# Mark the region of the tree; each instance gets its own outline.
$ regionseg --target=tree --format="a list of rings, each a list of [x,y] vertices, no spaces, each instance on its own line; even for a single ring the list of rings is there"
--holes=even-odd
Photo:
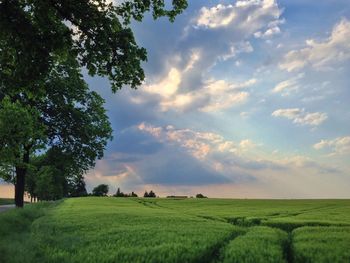
[[[52,67],[52,62],[56,60],[56,56],[68,56],[77,58],[80,67],[86,67],[90,75],[108,76],[114,91],[126,85],[136,88],[144,79],[144,73],[140,63],[147,58],[145,49],[138,46],[130,27],[131,19],[142,21],[145,12],[151,11],[154,19],[164,16],[168,17],[171,21],[187,7],[187,0],[173,0],[171,8],[166,10],[165,0],[126,0],[117,5],[107,0],[96,0],[92,1],[80,0],[49,0],[45,1],[39,0],[28,1],[24,0],[2,0],[0,4],[0,44],[1,48],[0,63],[0,85],[8,90],[12,88],[18,89],[23,88],[34,93],[38,87],[36,83],[40,83]]]
[[[122,192],[121,191],[119,187],[118,188],[116,194],[113,196],[118,197],[123,197],[126,195]]]
[[[63,193],[64,191],[63,186],[63,182],[64,178],[57,169],[51,166],[43,166],[39,171],[37,175],[35,191],[35,195],[38,199],[39,200],[43,200],[47,201],[52,200],[57,200],[63,197]]]
[[[196,194],[196,198],[207,198],[207,197],[200,193],[198,194]]]
[[[1,160],[0,165],[1,174],[4,179],[15,183],[15,202],[18,207],[23,207],[23,199],[25,179],[30,161],[30,156],[40,149],[47,152],[47,164],[54,165],[65,174],[81,175],[94,166],[96,159],[102,158],[107,141],[111,139],[112,130],[103,106],[104,100],[95,92],[91,92],[83,79],[75,60],[68,58],[55,66],[46,77],[45,82],[46,96],[41,98],[29,96],[28,94],[21,94],[12,102],[10,98],[5,97],[0,104],[0,140],[1,144],[0,153]]]
[[[24,106],[17,101],[13,102],[10,101],[9,97],[5,97],[0,104],[0,158],[1,162],[0,165],[1,177],[7,181],[15,184],[15,200],[16,206],[23,206],[23,197],[25,185],[25,176],[27,172],[29,164],[29,159],[31,154],[38,149],[42,148],[45,141],[45,135],[44,137],[45,128],[39,120],[39,112],[36,110],[28,106]]]
[[[80,174],[80,175],[75,176],[69,183],[69,189],[68,196],[73,197],[82,197],[87,196],[86,184],[85,183],[83,175]]]
[[[156,194],[151,190],[148,195],[148,197],[154,198],[155,196],[156,198]]]
[[[107,196],[107,194],[109,190],[109,186],[105,184],[101,184],[97,186],[93,189],[92,194],[94,196]]]
[[[144,193],[144,197],[148,197],[146,198],[150,197],[152,198],[156,197],[156,195],[152,190],[148,193],[147,191]]]
[[[89,91],[80,74],[81,68],[86,68],[91,76],[97,75],[108,77],[114,92],[126,84],[135,89],[144,79],[144,73],[140,63],[147,58],[145,49],[138,46],[130,27],[131,19],[142,21],[145,12],[152,12],[154,19],[165,16],[172,20],[187,7],[187,0],[173,0],[170,10],[166,9],[165,0],[126,0],[115,6],[107,0],[96,0],[92,1],[80,0],[71,1],[67,0],[2,0],[0,4],[0,102],[5,99],[14,105],[16,113],[24,112],[25,120],[15,120],[11,129],[2,128],[0,143],[6,145],[0,148],[3,153],[7,151],[12,152],[8,158],[1,154],[0,173],[2,177],[15,183],[15,202],[17,207],[22,207],[25,181],[31,154],[35,153],[39,148],[43,151],[54,148],[72,160],[73,167],[79,167],[79,174],[94,166],[95,160],[102,157],[106,141],[111,138],[111,129],[103,108],[103,100],[97,93]],[[11,140],[12,132],[18,132],[20,140]],[[5,104],[0,109],[6,115],[9,105]],[[21,121],[25,121],[26,125],[21,128]],[[25,129],[29,134],[23,134]],[[38,127],[37,131],[32,127]]]

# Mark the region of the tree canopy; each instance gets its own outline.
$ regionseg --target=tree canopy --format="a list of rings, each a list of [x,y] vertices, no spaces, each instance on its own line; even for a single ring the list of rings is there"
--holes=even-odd
[[[22,179],[27,172],[30,161],[30,157],[35,151],[39,150],[47,152],[48,163],[54,166],[56,172],[60,170],[63,174],[79,175],[93,167],[97,158],[101,158],[108,140],[112,138],[112,130],[103,106],[104,100],[95,92],[89,90],[79,70],[76,60],[68,59],[55,65],[45,78],[45,89],[46,95],[42,97],[32,97],[25,93],[21,93],[13,97],[11,101],[7,96],[2,100],[0,106],[0,139],[1,145],[0,152],[1,160],[0,167],[4,180],[13,181],[13,166],[16,170],[16,190],[22,191],[23,184]],[[48,179],[50,169],[44,173]]]
[[[17,206],[23,206],[23,198],[26,174],[30,165],[30,157],[39,153],[53,151],[59,154],[56,160],[60,162],[62,158],[69,161],[67,165],[72,173],[80,176],[94,165],[96,160],[102,157],[107,142],[111,137],[112,130],[103,106],[104,101],[96,92],[90,91],[80,72],[85,69],[89,75],[107,77],[114,92],[126,85],[135,89],[145,78],[141,63],[147,59],[146,50],[136,43],[131,26],[131,20],[141,21],[146,12],[151,12],[154,19],[165,16],[171,21],[187,7],[187,0],[173,0],[171,4],[166,4],[166,0],[125,0],[119,3],[108,0],[0,0],[0,175],[8,181],[15,183],[15,198]],[[55,182],[55,172],[67,173],[54,165],[35,170],[41,178]]]
[[[101,184],[97,186],[93,189],[92,194],[94,196],[107,196],[109,190],[109,186],[105,184]]]
[[[122,1],[119,5],[107,0],[96,0],[92,1],[80,0],[49,0],[45,1],[39,0],[0,0],[0,86],[17,90],[22,88],[32,91],[36,91],[46,74],[50,69],[57,56],[70,56],[76,58],[80,67],[86,67],[90,75],[105,76],[109,78],[114,92],[125,84],[135,88],[144,80],[144,72],[141,66],[141,62],[146,60],[146,50],[137,45],[130,25],[132,19],[139,21],[143,19],[144,13],[150,11],[155,19],[164,16],[168,17],[171,21],[187,7],[187,0],[173,0],[170,9],[166,8],[165,0],[130,0]]]

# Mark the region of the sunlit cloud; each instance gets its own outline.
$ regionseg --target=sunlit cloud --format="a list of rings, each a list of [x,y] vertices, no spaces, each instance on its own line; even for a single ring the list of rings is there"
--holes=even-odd
[[[313,147],[317,150],[325,149],[329,151],[331,155],[337,155],[350,154],[350,136],[346,136],[344,137],[338,137],[334,139],[330,140],[322,140],[319,142],[313,145]]]
[[[294,71],[302,69],[308,65],[317,70],[321,70],[328,69],[340,62],[350,59],[350,44],[349,40],[350,36],[350,22],[344,18],[334,26],[330,35],[327,39],[319,41],[312,39],[306,40],[306,47],[288,52],[285,56],[283,61],[280,65],[280,68],[289,71]]]
[[[316,112],[311,113],[307,112],[303,109],[295,108],[290,108],[288,109],[281,109],[275,110],[272,114],[273,117],[281,117],[286,118],[293,121],[293,123],[303,125],[317,126],[321,125],[324,121],[326,121],[328,117],[326,113]]]

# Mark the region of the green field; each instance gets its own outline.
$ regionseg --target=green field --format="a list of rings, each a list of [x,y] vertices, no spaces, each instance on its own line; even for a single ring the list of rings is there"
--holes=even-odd
[[[0,214],[0,262],[155,262],[309,262],[350,262],[350,200],[241,200],[219,199],[189,199],[99,198],[83,198],[69,199],[56,203],[42,203],[34,205],[28,205],[22,210],[11,210]]]

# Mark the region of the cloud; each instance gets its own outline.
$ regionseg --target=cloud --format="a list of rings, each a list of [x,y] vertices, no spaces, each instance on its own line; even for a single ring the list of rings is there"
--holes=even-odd
[[[293,121],[293,123],[304,125],[317,126],[321,125],[328,117],[326,113],[317,112],[311,113],[307,112],[306,113],[304,109],[294,108],[291,108],[287,109],[281,109],[275,110],[272,114],[272,116],[277,117],[283,117]]]
[[[299,86],[298,81],[304,77],[304,74],[302,73],[300,74],[299,74],[295,77],[281,82],[276,85],[272,91],[274,93],[279,93],[283,96],[288,96],[292,93],[291,92],[299,90],[300,87]]]
[[[266,39],[270,38],[275,35],[277,35],[281,33],[281,30],[279,26],[280,24],[284,24],[285,23],[285,19],[280,19],[282,20],[277,20],[271,21],[268,25],[268,29],[267,27],[266,31],[258,31],[254,33],[254,36],[257,38],[261,38]]]
[[[156,84],[149,85],[144,87],[145,92],[155,93],[167,98],[176,93],[181,82],[181,73],[177,68],[173,67],[172,67],[168,73],[166,77],[161,80]],[[189,67],[185,69],[186,71],[190,67],[192,67],[193,62],[191,61],[192,63],[187,66]]]
[[[172,45],[173,49],[162,53],[161,62],[163,67],[152,74],[147,74],[148,78],[144,86],[140,89],[139,96],[134,97],[132,101],[137,104],[147,103],[150,98],[154,105],[162,112],[174,111],[179,112],[200,111],[204,112],[215,111],[221,111],[247,102],[250,96],[250,91],[242,89],[252,86],[256,83],[256,79],[252,78],[245,80],[224,79],[215,77],[211,74],[211,70],[219,63],[237,57],[243,53],[251,53],[255,51],[249,40],[254,37],[254,33],[258,31],[265,31],[278,25],[282,11],[279,8],[276,1],[248,1],[240,1],[233,5],[225,5],[221,4],[213,7],[202,7],[196,16],[192,17],[184,28],[184,35]],[[216,44],[212,45],[212,39],[216,39]],[[162,51],[165,47],[159,47]]]
[[[236,15],[236,11],[234,6],[233,5],[229,5],[225,6],[225,5],[220,4],[212,8],[202,7],[200,11],[200,15],[198,17],[196,22],[197,26],[202,26],[211,28],[224,27],[229,25],[235,19]]]
[[[229,178],[233,178],[237,181],[237,175],[244,176],[239,179],[243,180],[249,178],[255,178],[250,173],[257,170],[274,169],[284,169],[279,165],[263,158],[253,159],[247,155],[255,151],[260,145],[249,139],[245,139],[238,142],[227,140],[222,136],[218,134],[210,132],[200,132],[189,129],[177,129],[173,126],[161,127],[156,127],[149,124],[142,123],[137,127],[143,131],[153,135],[161,142],[182,148],[189,154],[202,163],[209,166],[214,170],[223,174]]]
[[[322,140],[319,142],[313,145],[314,149],[318,150],[325,149],[326,149],[331,151],[331,155],[338,155],[349,154],[350,152],[350,136],[347,136],[343,137],[338,137],[332,140]]]
[[[312,39],[306,41],[306,47],[296,50],[291,51],[286,54],[282,63],[279,64],[280,68],[289,71],[294,71],[299,70],[307,66],[311,66],[313,68],[317,70],[322,70],[327,69],[338,63],[350,59],[350,22],[344,18],[338,23],[334,26],[330,36],[325,40],[317,42],[316,40]]]
[[[276,1],[272,0],[246,0],[244,1],[237,1],[235,5],[230,4],[228,5],[219,4],[216,6],[210,8],[206,7],[202,7],[200,11],[199,15],[196,19],[196,26],[201,27],[213,29],[232,26],[233,25],[239,25],[239,22],[247,23],[251,22],[249,20],[259,19],[260,16],[268,15],[272,15],[277,18],[280,14]],[[252,13],[250,19],[241,21],[242,13],[246,12],[249,11]]]
[[[194,109],[207,112],[223,110],[243,103],[247,101],[249,97],[249,92],[242,90],[256,84],[257,80],[253,78],[243,82],[236,83],[212,79],[206,81],[201,89],[185,92],[178,91],[179,84],[181,83],[182,75],[187,71],[193,67],[194,60],[190,60],[190,61],[182,72],[178,69],[172,68],[171,69],[165,78],[160,81],[159,84],[147,86],[143,89],[147,93],[158,95],[161,97],[159,104],[161,111],[167,111],[171,110],[176,111],[185,111],[194,110]]]

